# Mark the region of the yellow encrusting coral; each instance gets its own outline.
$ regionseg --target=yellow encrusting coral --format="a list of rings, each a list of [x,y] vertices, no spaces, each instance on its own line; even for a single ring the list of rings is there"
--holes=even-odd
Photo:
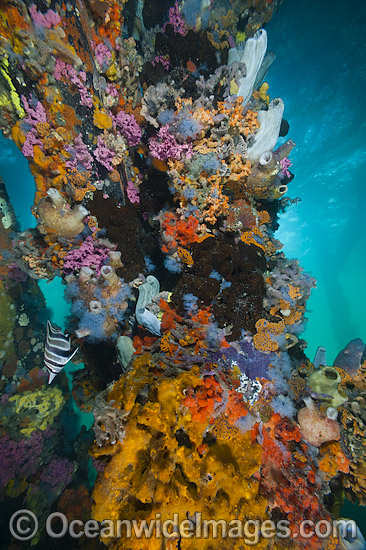
[[[158,512],[162,522],[178,514],[180,522],[197,513],[201,513],[202,520],[222,519],[228,522],[232,520],[266,519],[266,501],[258,495],[258,483],[254,477],[260,466],[262,451],[260,445],[251,443],[250,432],[243,434],[235,429],[235,438],[219,437],[205,441],[205,435],[209,422],[192,422],[190,410],[182,405],[185,388],[198,386],[202,381],[198,374],[198,367],[173,377],[161,376],[146,354],[136,359],[132,369],[126,376],[115,383],[109,393],[108,398],[116,408],[122,408],[129,414],[123,443],[93,448],[92,453],[96,458],[107,457],[109,461],[96,483],[93,495],[94,502],[92,516],[98,521],[108,518],[114,520],[122,519],[153,520]],[[158,538],[139,539],[133,537],[129,540],[106,538],[102,541],[111,548],[161,550],[162,540]],[[210,537],[203,540],[181,539],[181,549],[204,549],[221,547],[221,537],[214,539]],[[225,541],[227,550],[243,548],[243,540],[232,538]],[[144,405],[138,395],[148,386],[148,401]],[[261,541],[257,547],[266,548],[266,541]]]
[[[112,128],[112,120],[108,113],[103,110],[96,109],[94,112],[93,121],[95,126],[100,129],[108,129]]]
[[[285,325],[284,321],[282,319],[277,323],[268,321],[264,319],[259,319],[256,324],[257,333],[253,335],[253,343],[255,348],[264,351],[275,351],[279,348],[279,344],[276,340],[271,338],[271,335],[280,335],[284,331]]]
[[[17,394],[9,398],[9,403],[14,403],[15,409],[15,413],[23,416],[27,410],[27,421],[20,429],[20,433],[29,438],[34,430],[40,430],[44,431],[48,426],[52,424],[57,415],[60,413],[65,401],[61,390],[56,387],[51,388],[47,388],[36,391],[26,391],[21,394]]]

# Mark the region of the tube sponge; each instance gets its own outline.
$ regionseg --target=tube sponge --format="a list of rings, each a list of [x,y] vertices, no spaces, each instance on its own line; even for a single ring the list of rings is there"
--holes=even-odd
[[[280,132],[280,128],[284,110],[284,104],[281,98],[275,98],[270,103],[267,111],[263,110],[259,111],[258,116],[258,121],[260,124],[260,128],[256,134],[255,134],[253,142],[248,147],[248,156],[251,161],[256,161],[264,153],[272,150],[275,146]]]
[[[152,312],[145,308],[136,309],[136,319],[138,319],[139,324],[149,331],[152,334],[159,336],[161,335],[161,324],[159,320]]]
[[[132,358],[135,351],[132,339],[125,335],[122,335],[117,338],[116,349],[118,358],[121,365],[122,370],[125,371],[127,366]]]
[[[258,162],[253,165],[252,169],[247,181],[247,185],[253,192],[256,191],[260,193],[265,193],[265,195],[272,192],[272,188],[280,169],[280,164],[269,150],[260,155]]]
[[[139,286],[139,296],[137,302],[135,314],[137,322],[148,330],[153,334],[160,335],[160,322],[156,316],[146,308],[146,307],[160,291],[160,283],[154,276],[150,275],[146,279],[145,283]]]
[[[243,97],[243,106],[245,106],[249,101],[252,95],[257,76],[265,55],[267,47],[267,34],[265,30],[261,29],[255,33],[254,37],[248,39],[245,44],[244,50],[239,50],[236,48],[229,49],[228,60],[228,65],[230,65],[236,61],[245,64],[246,68],[246,76],[242,77],[239,82],[239,89],[237,95]]]
[[[320,345],[317,349],[313,362],[314,368],[316,369],[327,366],[326,357],[326,348],[321,346]]]

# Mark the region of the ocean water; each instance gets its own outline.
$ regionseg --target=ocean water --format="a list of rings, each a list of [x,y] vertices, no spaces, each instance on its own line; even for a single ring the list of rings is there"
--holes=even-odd
[[[31,207],[34,201],[35,185],[33,177],[29,169],[28,161],[21,152],[11,140],[5,138],[0,131],[0,175],[4,181],[21,230],[36,226],[36,221],[31,212]]]
[[[31,207],[33,203],[35,191],[35,185],[33,177],[29,169],[28,162],[21,152],[11,140],[5,138],[0,133],[0,175],[4,181],[21,230],[25,230],[36,226],[36,221],[31,212]],[[63,292],[64,288],[60,277],[56,277],[53,281],[39,280],[39,285],[46,299],[47,304],[52,313],[52,321],[60,326],[64,326],[66,317],[69,315],[69,305],[63,300]]]
[[[300,259],[301,264],[317,278],[318,283],[308,303],[308,326],[303,336],[308,343],[308,355],[312,359],[318,345],[326,346],[328,361],[331,365],[337,353],[353,338],[366,336],[366,294],[364,288],[366,266],[365,185],[366,163],[366,117],[364,104],[366,75],[365,39],[366,19],[366,6],[364,2],[339,0],[310,2],[306,0],[285,1],[267,26],[269,46],[278,55],[267,76],[272,94],[283,98],[285,105],[285,117],[290,124],[289,134],[297,145],[291,156],[295,178],[289,187],[289,196],[302,198],[298,205],[290,207],[281,220],[277,236],[283,243],[287,256]]]

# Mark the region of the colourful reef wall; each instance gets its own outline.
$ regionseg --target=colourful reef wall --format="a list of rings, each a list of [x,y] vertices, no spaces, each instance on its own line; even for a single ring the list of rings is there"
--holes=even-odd
[[[170,532],[141,538],[136,532],[104,530],[99,541],[80,538],[80,547],[108,547],[112,549],[208,548],[243,549],[254,543],[239,523],[256,527],[281,523],[287,531],[261,532],[254,544],[259,548],[364,549],[361,532],[301,532],[301,521],[314,528],[320,520],[323,527],[338,519],[344,496],[365,505],[365,344],[357,338],[338,355],[333,366],[327,365],[325,349],[320,347],[312,363],[306,355],[306,343],[301,337],[306,321],[306,304],[316,280],[281,251],[282,245],[275,237],[279,213],[291,207],[291,152],[295,145],[290,138],[276,149],[277,140],[289,132],[282,101],[264,80],[275,55],[267,50],[266,27],[280,1],[127,1],[79,0],[72,3],[2,1],[0,17],[0,126],[5,136],[13,140],[28,160],[37,187],[32,210],[38,226],[22,232],[11,222],[14,217],[5,189],[1,186],[1,337],[3,341],[0,415],[2,420],[0,469],[4,523],[18,509],[26,507],[38,515],[39,531],[30,544],[49,548],[46,520],[50,511],[64,513],[67,519],[94,520],[101,530],[104,521],[148,522],[172,520]],[[61,360],[50,386],[41,359],[48,315],[35,281],[61,277],[72,313],[65,328],[78,352],[72,360],[86,367],[66,377]],[[196,530],[201,519],[219,521],[232,529],[225,537],[186,537],[180,525]],[[93,430],[72,430],[75,407],[94,416]],[[25,306],[31,301],[34,309],[34,323]],[[9,534],[5,547],[18,544]],[[33,328],[24,329],[26,317]]]

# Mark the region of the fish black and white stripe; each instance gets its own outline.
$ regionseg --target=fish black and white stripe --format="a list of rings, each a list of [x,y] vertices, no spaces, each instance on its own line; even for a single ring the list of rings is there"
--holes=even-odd
[[[49,372],[49,378],[48,383],[50,384],[54,378],[72,358],[77,353],[78,349],[71,351],[71,344],[70,337],[65,334],[58,328],[53,326],[50,321],[47,321],[47,332],[44,355],[44,362]]]

